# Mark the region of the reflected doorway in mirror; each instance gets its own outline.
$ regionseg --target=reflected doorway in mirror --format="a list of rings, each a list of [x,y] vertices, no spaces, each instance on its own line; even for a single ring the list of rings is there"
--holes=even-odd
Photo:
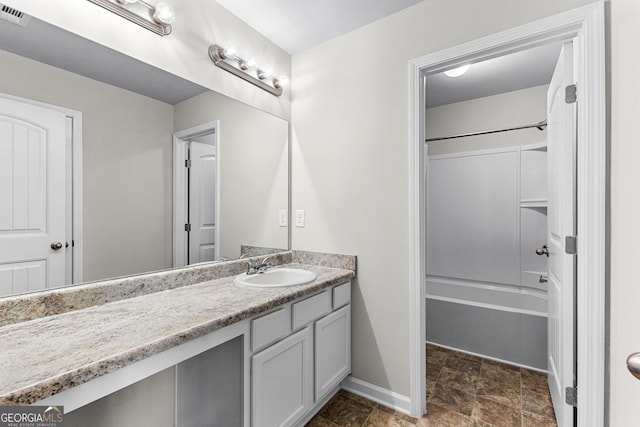
[[[174,237],[173,266],[177,267],[202,262],[213,261],[219,258],[219,235],[218,231],[219,215],[218,160],[219,156],[218,129],[219,125],[217,120],[173,134],[174,136],[174,216],[173,231]]]

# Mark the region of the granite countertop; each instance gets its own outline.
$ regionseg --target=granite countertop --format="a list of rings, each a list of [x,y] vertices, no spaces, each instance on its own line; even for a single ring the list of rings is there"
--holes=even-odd
[[[0,405],[25,405],[34,403],[50,396],[224,327],[267,311],[275,307],[353,278],[354,272],[349,270],[300,264],[290,264],[286,267],[300,268],[316,272],[319,277],[312,283],[295,287],[262,289],[237,286],[233,282],[233,276],[107,303],[83,309],[8,325],[0,328]]]

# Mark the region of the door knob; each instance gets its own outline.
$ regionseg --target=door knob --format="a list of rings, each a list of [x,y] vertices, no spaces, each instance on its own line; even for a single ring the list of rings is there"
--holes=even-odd
[[[640,379],[640,353],[632,353],[627,359],[627,367],[631,374],[638,379]]]
[[[53,250],[59,250],[63,247],[63,243],[58,241],[54,242],[52,242],[51,245],[50,245]]]
[[[549,246],[545,245],[541,248],[537,248],[535,251],[536,254],[540,256],[545,255],[548,257],[549,255],[548,247]]]

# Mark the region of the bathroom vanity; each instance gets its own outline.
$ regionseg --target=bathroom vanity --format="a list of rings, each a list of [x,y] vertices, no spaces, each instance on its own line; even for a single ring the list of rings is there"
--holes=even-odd
[[[156,394],[148,408],[136,408],[137,412],[150,417],[157,416],[162,420],[159,425],[200,425],[251,426],[295,425],[307,420],[338,390],[340,383],[350,372],[350,314],[351,280],[355,273],[355,256],[350,269],[299,263],[308,260],[288,253],[288,266],[317,273],[316,281],[299,286],[264,288],[245,287],[233,283],[233,279],[246,264],[245,260],[185,268],[161,273],[166,289],[154,281],[153,274],[137,276],[133,283],[120,284],[121,297],[111,296],[112,301],[9,324],[0,328],[0,405],[63,405],[71,420],[96,415],[93,407],[103,399],[131,401],[132,397]],[[62,307],[61,301],[82,303],[78,287],[49,292],[49,299]],[[15,297],[14,301],[4,301],[0,308],[3,318],[10,309],[8,305],[37,304]],[[195,280],[190,275],[204,277],[207,269],[222,277],[180,284],[178,280]],[[96,291],[97,284],[87,285],[84,293],[107,294],[106,290]],[[159,402],[163,382],[171,402]],[[117,425],[135,425],[135,419],[122,419]],[[39,304],[47,304],[47,298],[33,294]]]

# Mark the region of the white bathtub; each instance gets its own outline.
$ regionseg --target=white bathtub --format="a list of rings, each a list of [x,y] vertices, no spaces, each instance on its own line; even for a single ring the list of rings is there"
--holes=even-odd
[[[517,365],[546,371],[547,333],[547,297],[545,291],[521,287],[460,280],[454,280],[429,276],[426,283],[427,311],[427,341],[448,347]]]

